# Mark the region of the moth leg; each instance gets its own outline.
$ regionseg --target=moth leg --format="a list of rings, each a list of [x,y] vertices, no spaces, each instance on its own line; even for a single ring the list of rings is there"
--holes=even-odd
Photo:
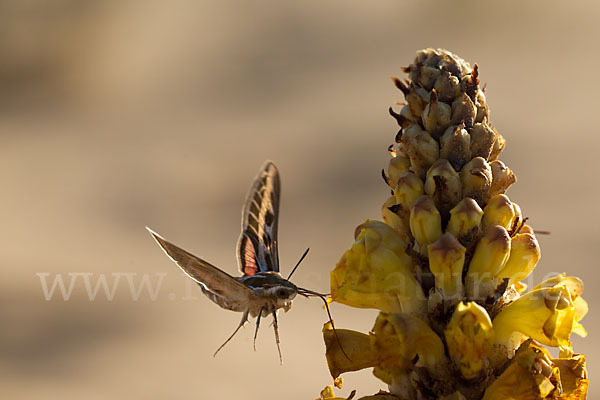
[[[281,351],[280,346],[280,341],[278,329],[277,315],[277,311],[273,310],[272,314],[274,319],[273,322],[274,329],[277,347],[280,361],[281,366],[283,364]]]
[[[249,309],[246,309],[243,313],[242,318],[239,324],[231,336],[217,349],[213,355],[214,358],[220,350],[234,337],[239,330],[248,320]]]
[[[254,351],[256,351],[256,341],[260,323],[262,313],[265,308],[266,307],[262,306],[259,311],[256,322],[256,326],[254,335],[254,339],[253,343],[254,347]]]

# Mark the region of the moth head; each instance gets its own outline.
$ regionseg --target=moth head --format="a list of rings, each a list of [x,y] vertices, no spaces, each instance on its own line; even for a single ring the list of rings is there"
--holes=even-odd
[[[288,281],[281,284],[275,285],[268,291],[271,297],[276,305],[277,308],[283,308],[286,312],[292,304],[292,300],[295,298],[298,289]]]
[[[296,296],[297,290],[293,288],[281,286],[280,287],[274,288],[274,297],[275,297],[279,300],[291,300]]]

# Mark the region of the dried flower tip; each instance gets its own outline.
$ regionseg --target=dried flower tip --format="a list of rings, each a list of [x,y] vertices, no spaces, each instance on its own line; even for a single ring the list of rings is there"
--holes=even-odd
[[[408,95],[409,91],[409,89],[407,85],[397,77],[392,77],[392,79],[396,87],[403,92],[404,96]]]
[[[490,318],[488,314],[484,308],[474,302],[464,303],[460,302],[454,312],[444,332],[449,353],[451,358],[459,367],[464,378],[469,379],[473,379],[479,376],[486,361],[485,354],[489,352],[493,343],[494,332]]]
[[[442,235],[441,222],[441,216],[432,199],[428,195],[423,195],[416,200],[413,205],[410,212],[410,228],[413,236],[416,240],[418,244],[422,247],[437,240]]]
[[[397,121],[398,125],[402,127],[405,125],[406,121],[404,117],[400,114],[395,112],[392,107],[389,107],[388,111],[391,116]]]
[[[470,144],[471,138],[464,125],[465,124],[461,124],[448,127],[442,136],[440,142],[440,157],[448,160],[456,170],[460,170],[471,158]]]

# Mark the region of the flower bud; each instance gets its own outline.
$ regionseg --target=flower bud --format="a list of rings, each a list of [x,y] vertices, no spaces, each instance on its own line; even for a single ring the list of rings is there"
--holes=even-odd
[[[492,183],[490,189],[490,193],[492,196],[497,194],[501,194],[506,192],[510,186],[516,182],[516,177],[510,168],[509,168],[502,162],[498,160],[490,162],[490,166],[492,174]]]
[[[430,101],[425,108],[422,115],[422,119],[425,129],[435,138],[439,138],[448,125],[450,125],[451,107],[445,103],[438,101],[437,93],[433,90],[430,97]]]
[[[438,96],[439,100],[445,102],[449,102],[455,99],[460,93],[460,82],[458,78],[447,71],[443,71],[439,77],[436,80],[434,87]]]
[[[406,101],[407,101],[410,108],[411,113],[416,116],[421,116],[426,106],[430,99],[430,93],[422,87],[411,86],[409,93],[405,97]]]
[[[513,224],[510,228],[516,228],[520,225],[522,224],[523,218],[522,212],[520,207],[517,203],[510,201],[512,202],[515,219],[513,220]]]
[[[510,252],[510,237],[506,229],[500,226],[495,226],[488,229],[477,245],[472,259],[470,263],[465,283],[467,296],[472,299],[490,296],[493,292],[497,283],[494,278],[505,264],[508,259]]]
[[[406,148],[407,154],[410,159],[412,169],[419,177],[423,178],[429,168],[439,157],[439,144],[430,134],[425,131],[421,131],[406,138]]]
[[[456,301],[463,296],[462,274],[465,258],[466,250],[451,233],[445,233],[435,242],[428,246],[428,250],[429,266],[435,277],[435,286],[443,292],[445,298],[453,299]]]
[[[408,212],[416,200],[418,198],[424,194],[424,185],[422,180],[417,177],[413,172],[406,172],[400,176],[397,182],[397,185],[394,189],[394,194],[397,204],[401,204],[404,210]]]
[[[509,286],[528,277],[535,267],[541,256],[540,248],[535,236],[527,233],[521,233],[514,236],[511,241],[511,248],[509,257],[505,265],[497,275],[499,279],[509,278]]]
[[[483,226],[484,232],[489,227],[499,225],[503,227],[507,230],[511,228],[515,215],[513,206],[509,198],[503,194],[499,194],[492,197],[484,209],[483,220]]]
[[[432,199],[428,195],[423,195],[416,200],[413,205],[410,212],[410,228],[413,236],[416,240],[418,244],[422,247],[437,240],[442,235],[441,222],[441,216]]]
[[[475,122],[480,123],[488,119],[489,119],[489,106],[487,105],[484,92],[480,89],[478,89],[475,99],[475,105],[477,109],[477,113],[476,117]]]
[[[490,155],[488,159],[491,160],[496,160],[497,158],[503,150],[505,146],[505,140],[498,132],[494,130],[496,134],[496,136],[494,144]]]
[[[414,114],[413,113],[410,105],[408,104],[402,107],[398,118],[394,115],[398,122],[401,127],[404,128],[408,127],[411,124],[418,123],[419,117]]]
[[[396,199],[394,196],[390,196],[385,202],[382,206],[382,217],[385,223],[391,227],[399,233],[404,239],[408,238],[409,229],[408,224],[401,215],[402,211],[402,206],[396,203]],[[408,215],[408,211],[404,213]]]
[[[470,148],[472,157],[481,157],[487,160],[491,153],[495,139],[496,139],[496,135],[492,128],[488,126],[485,121],[482,123],[478,123],[474,125],[470,132],[471,140],[471,146]]]
[[[440,142],[440,158],[447,159],[455,169],[459,170],[471,159],[470,144],[471,137],[465,129],[465,125],[461,123],[461,124],[448,127],[442,136]]]
[[[477,201],[480,206],[485,205],[490,197],[490,190],[492,179],[492,174],[491,169],[487,162],[482,157],[476,157],[463,166],[461,170],[460,175],[463,186],[463,196],[470,197]]]
[[[428,170],[424,188],[426,193],[433,199],[438,209],[443,213],[447,213],[451,207],[455,205],[462,197],[462,185],[458,174],[446,159],[440,159]]]
[[[451,359],[458,365],[464,378],[469,379],[473,379],[479,376],[484,366],[485,359],[485,355],[492,347],[494,333],[491,320],[486,310],[475,302],[468,302],[467,304],[460,302],[455,310],[450,321],[445,330],[445,334],[446,342]]]
[[[459,124],[464,123],[467,128],[471,128],[473,125],[477,114],[477,110],[475,105],[467,93],[463,93],[460,97],[456,98],[456,99],[452,104],[452,117],[451,124]]]
[[[390,187],[393,189],[395,188],[401,175],[409,171],[410,165],[410,159],[402,154],[397,154],[396,156],[391,158],[389,162],[387,173],[387,181]]]
[[[479,206],[476,201],[468,197],[464,197],[450,212],[450,219],[446,228],[446,232],[453,234],[457,238],[464,244],[467,237],[472,237],[478,230],[483,215],[483,211]]]

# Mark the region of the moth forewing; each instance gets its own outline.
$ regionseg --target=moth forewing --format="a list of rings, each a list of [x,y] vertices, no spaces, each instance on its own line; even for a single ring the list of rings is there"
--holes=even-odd
[[[222,307],[234,311],[242,312],[246,310],[248,306],[257,300],[253,290],[230,275],[202,259],[171,243],[149,228],[147,229],[162,249],[173,262],[189,277],[199,284],[202,288],[204,293],[213,301]]]

